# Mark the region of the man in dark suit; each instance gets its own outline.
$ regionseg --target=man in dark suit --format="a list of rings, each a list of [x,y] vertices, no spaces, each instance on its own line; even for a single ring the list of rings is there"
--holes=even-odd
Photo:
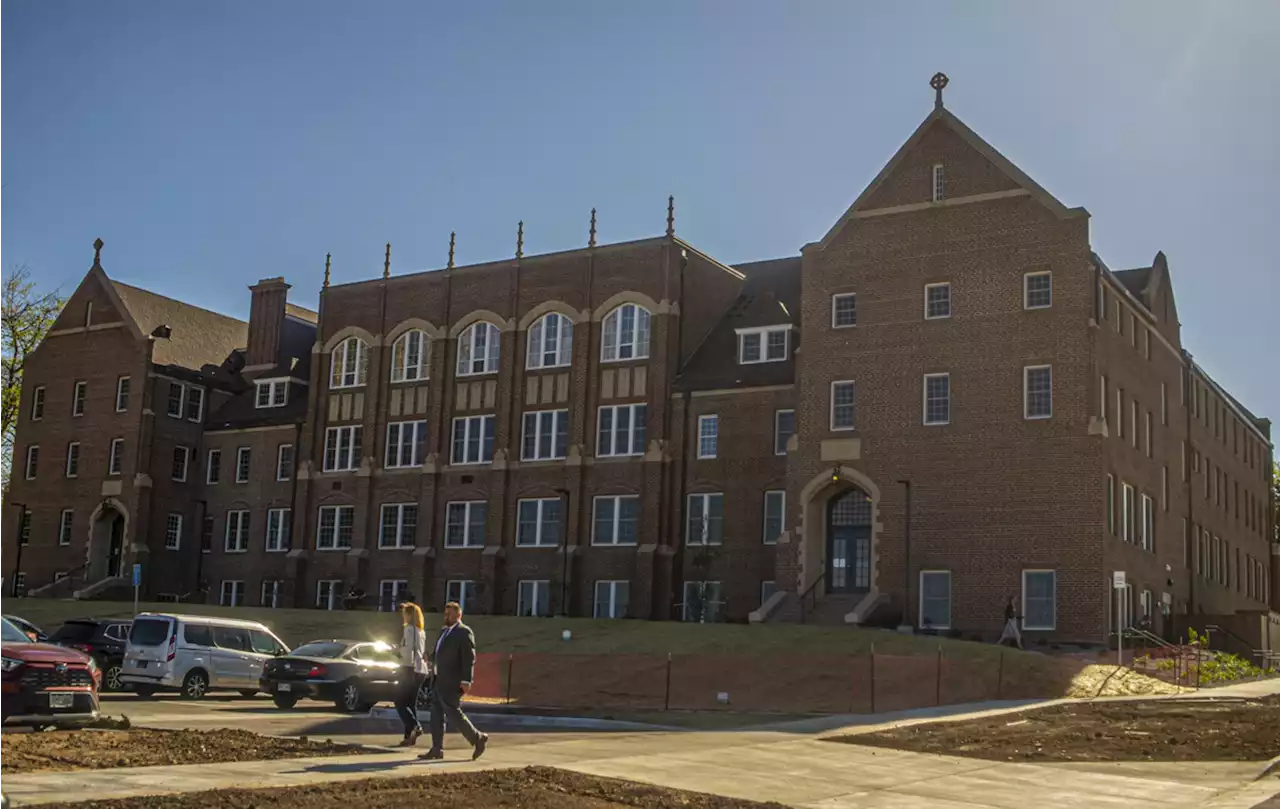
[[[435,643],[432,664],[434,679],[430,725],[432,746],[420,759],[443,759],[443,740],[446,716],[450,726],[459,731],[473,747],[472,759],[478,759],[485,751],[489,735],[478,732],[460,707],[460,699],[470,691],[474,675],[475,653],[475,640],[473,631],[462,622],[462,608],[457,602],[448,602],[444,609],[444,625]]]

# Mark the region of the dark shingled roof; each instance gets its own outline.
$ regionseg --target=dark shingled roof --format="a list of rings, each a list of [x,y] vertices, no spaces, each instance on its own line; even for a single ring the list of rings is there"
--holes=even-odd
[[[1114,272],[1115,277],[1124,285],[1126,289],[1141,301],[1146,303],[1145,292],[1152,270],[1151,266]]]
[[[298,383],[290,383],[287,402],[285,406],[260,409],[256,407],[256,386],[250,385],[247,390],[237,394],[208,417],[205,426],[210,430],[246,428],[273,425],[295,424],[305,421],[308,401],[308,388]]]
[[[746,276],[741,293],[691,357],[679,375],[675,385],[681,390],[719,389],[790,384],[794,383],[794,361],[757,363],[744,365],[738,363],[737,329],[792,323],[792,352],[796,347],[800,332],[800,256],[734,265]]]
[[[177,366],[198,370],[207,364],[219,365],[235,350],[247,344],[248,323],[113,280],[112,286],[143,334],[152,335],[159,326],[170,327],[170,337],[155,337],[153,359],[156,364]]]

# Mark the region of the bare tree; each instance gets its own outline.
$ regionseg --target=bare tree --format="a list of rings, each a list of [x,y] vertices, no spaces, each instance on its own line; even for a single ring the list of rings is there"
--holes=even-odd
[[[23,374],[27,360],[52,326],[65,301],[57,290],[40,294],[30,276],[30,268],[24,264],[11,268],[3,280],[2,317],[2,336],[0,340],[0,355],[3,361],[0,376],[3,386],[2,401],[0,405],[0,424],[3,436],[3,445],[0,460],[2,479],[0,485],[7,493],[12,463],[14,432],[22,404],[21,397]]]

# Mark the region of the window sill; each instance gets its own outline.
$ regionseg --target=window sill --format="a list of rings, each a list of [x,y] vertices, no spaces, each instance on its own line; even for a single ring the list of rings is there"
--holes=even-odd
[[[500,371],[497,369],[477,372],[461,373],[461,372],[455,374],[455,378],[459,379],[480,377],[497,375]]]
[[[376,548],[380,551],[411,551],[416,550],[416,545],[380,545]]]
[[[513,547],[520,549],[538,549],[551,550],[558,549],[562,546],[560,543],[554,544],[522,544],[518,543]]]
[[[394,379],[390,380],[390,384],[393,385],[414,384],[427,382],[431,381],[429,377],[420,377],[422,378],[406,379]]]
[[[592,542],[590,547],[613,548],[634,548],[638,547],[638,542],[620,542],[614,543]]]
[[[473,550],[477,551],[482,550],[487,546],[481,545],[445,545],[444,550]]]
[[[231,554],[241,554],[248,553],[248,549],[230,549],[224,548],[224,553]]]
[[[341,548],[337,547],[331,548],[321,548],[317,547],[316,550],[318,552],[347,552],[351,550],[350,546]]]
[[[651,358],[647,355],[642,357],[635,357],[608,359],[603,357],[599,360],[601,365],[610,365],[628,363],[635,363],[648,361]]]

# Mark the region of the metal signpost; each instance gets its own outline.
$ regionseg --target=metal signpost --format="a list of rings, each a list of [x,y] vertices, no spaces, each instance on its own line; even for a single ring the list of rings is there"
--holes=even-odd
[[[1113,571],[1113,587],[1117,593],[1116,602],[1117,650],[1117,665],[1122,667],[1123,623],[1123,595],[1125,587],[1125,571]]]
[[[142,572],[142,565],[136,562],[133,567],[134,607],[134,614],[137,615],[139,603],[139,590],[141,582]]]

